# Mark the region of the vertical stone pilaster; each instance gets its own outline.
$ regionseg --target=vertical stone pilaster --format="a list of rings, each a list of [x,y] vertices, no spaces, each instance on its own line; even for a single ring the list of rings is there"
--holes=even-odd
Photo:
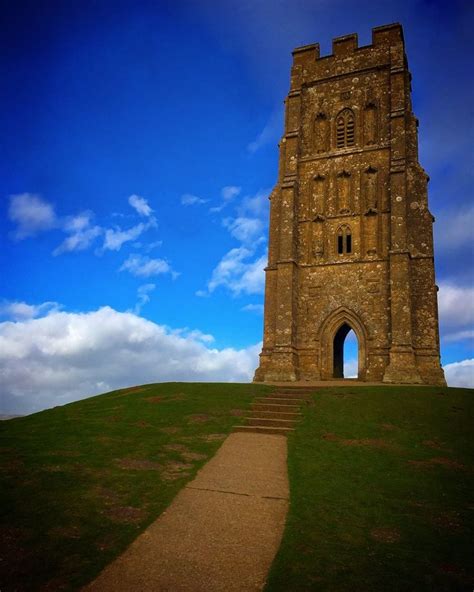
[[[405,136],[406,83],[406,74],[403,64],[403,55],[398,51],[391,50],[391,119],[390,206],[391,214],[390,218],[391,242],[389,254],[389,276],[391,340],[389,354],[389,363],[385,371],[383,381],[393,383],[422,383],[417,367],[413,347],[411,311],[412,307],[410,267],[410,255],[407,242],[407,202]]]

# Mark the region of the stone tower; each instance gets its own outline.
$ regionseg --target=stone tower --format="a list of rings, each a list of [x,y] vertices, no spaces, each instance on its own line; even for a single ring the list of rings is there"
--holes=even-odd
[[[358,380],[375,382],[445,384],[444,374],[440,365],[437,299],[434,271],[432,225],[434,220],[427,203],[427,175],[418,162],[417,120],[412,111],[410,81],[402,29],[398,23],[373,29],[371,46],[358,47],[357,34],[334,38],[332,55],[320,57],[318,43],[294,49],[290,91],[286,99],[285,131],[280,144],[279,178],[271,195],[268,267],[266,271],[264,342],[255,381],[327,380],[343,376],[343,346],[346,335],[352,328],[358,339]]]

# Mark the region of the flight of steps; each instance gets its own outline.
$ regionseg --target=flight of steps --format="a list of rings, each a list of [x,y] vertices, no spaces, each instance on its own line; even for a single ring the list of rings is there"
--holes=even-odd
[[[308,404],[315,389],[310,387],[298,387],[287,386],[275,388],[277,389],[264,397],[257,397],[252,405],[248,417],[242,418],[245,424],[234,427],[234,431],[241,432],[254,432],[272,434],[280,434],[285,435],[294,431],[296,424],[302,417],[301,406]]]

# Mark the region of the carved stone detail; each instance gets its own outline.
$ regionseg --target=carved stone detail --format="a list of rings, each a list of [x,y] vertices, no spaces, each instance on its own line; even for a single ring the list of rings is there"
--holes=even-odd
[[[344,170],[337,175],[337,208],[340,213],[349,213],[351,208],[351,175],[348,171]]]
[[[329,122],[326,115],[322,112],[319,112],[316,116],[314,120],[313,138],[314,146],[316,153],[323,153],[329,151]]]
[[[377,106],[375,102],[372,101],[366,104],[363,115],[363,119],[364,145],[373,145],[377,143],[378,139],[378,111]]]

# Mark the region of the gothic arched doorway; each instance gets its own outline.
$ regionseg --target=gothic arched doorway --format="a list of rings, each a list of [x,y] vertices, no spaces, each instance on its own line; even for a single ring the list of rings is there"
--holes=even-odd
[[[365,380],[367,364],[367,333],[363,324],[357,314],[350,310],[341,307],[329,315],[320,328],[319,335],[321,370],[321,378],[327,380],[344,378],[344,350],[349,341],[352,342],[350,355],[352,368],[346,367],[348,377],[356,377],[360,380]],[[357,374],[355,370],[355,360],[357,360]]]
[[[353,378],[358,376],[358,342],[356,334],[348,323],[344,322],[340,327],[334,336],[333,349],[333,378]],[[353,358],[355,352],[356,359]],[[353,368],[355,362],[356,368]]]

